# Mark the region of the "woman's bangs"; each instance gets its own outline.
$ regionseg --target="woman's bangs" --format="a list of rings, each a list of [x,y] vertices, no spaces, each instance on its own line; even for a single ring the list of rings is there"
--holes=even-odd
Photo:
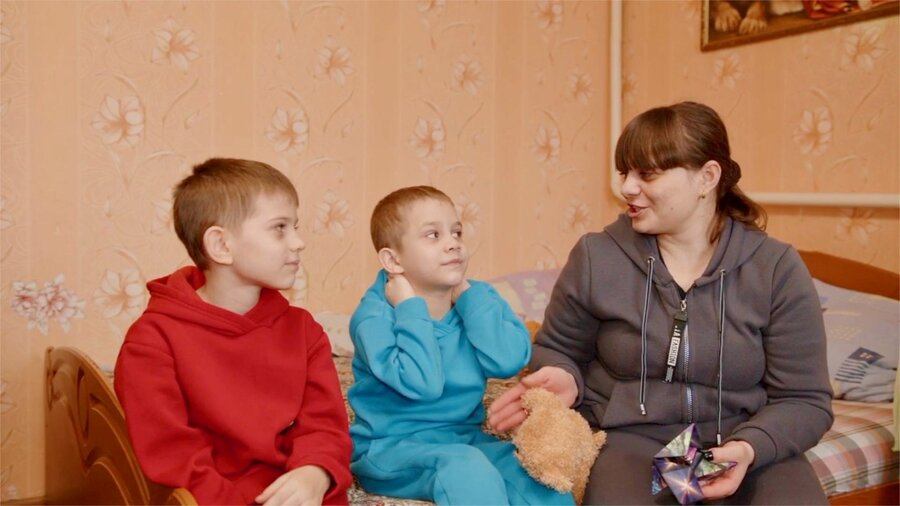
[[[680,132],[680,127],[674,117],[659,117],[663,115],[647,115],[635,119],[626,129],[621,136],[616,148],[615,158],[616,168],[619,173],[624,175],[633,170],[659,169],[666,170],[683,165],[687,156],[685,142]]]

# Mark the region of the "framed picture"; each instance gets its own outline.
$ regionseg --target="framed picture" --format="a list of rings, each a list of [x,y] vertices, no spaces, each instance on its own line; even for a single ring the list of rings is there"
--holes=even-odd
[[[770,0],[766,1],[724,0],[702,0],[701,51],[707,51],[770,39],[888,15],[896,15],[900,10],[900,0]]]

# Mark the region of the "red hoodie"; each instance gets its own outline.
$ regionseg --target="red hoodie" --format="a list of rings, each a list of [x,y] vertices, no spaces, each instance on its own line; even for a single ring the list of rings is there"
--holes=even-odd
[[[302,465],[318,465],[332,476],[332,485],[323,500],[327,504],[346,504],[351,477],[349,463],[351,447],[347,418],[327,336],[307,311],[291,306],[279,292],[263,288],[257,305],[243,316],[204,302],[194,291],[206,281],[197,267],[185,267],[168,276],[147,283],[151,296],[147,311],[130,327],[117,360],[114,387],[124,410],[131,440],[143,470],[152,481],[171,486],[188,488],[200,504],[250,504],[276,477]]]

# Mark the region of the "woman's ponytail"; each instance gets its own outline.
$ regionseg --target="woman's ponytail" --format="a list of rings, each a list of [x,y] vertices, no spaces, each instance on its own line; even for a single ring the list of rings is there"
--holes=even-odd
[[[715,241],[722,232],[726,217],[730,217],[734,220],[759,230],[765,230],[767,223],[767,214],[764,208],[754,201],[741,190],[737,184],[741,176],[740,164],[729,158],[719,161],[722,171],[717,191],[717,213],[719,217],[718,226],[712,231],[711,242]]]

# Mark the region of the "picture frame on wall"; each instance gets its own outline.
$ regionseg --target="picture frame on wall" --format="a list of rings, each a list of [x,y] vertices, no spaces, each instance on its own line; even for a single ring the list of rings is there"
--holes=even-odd
[[[889,15],[897,15],[900,10],[900,0],[778,0],[756,1],[732,0],[702,0],[701,51],[708,51],[771,39]]]

